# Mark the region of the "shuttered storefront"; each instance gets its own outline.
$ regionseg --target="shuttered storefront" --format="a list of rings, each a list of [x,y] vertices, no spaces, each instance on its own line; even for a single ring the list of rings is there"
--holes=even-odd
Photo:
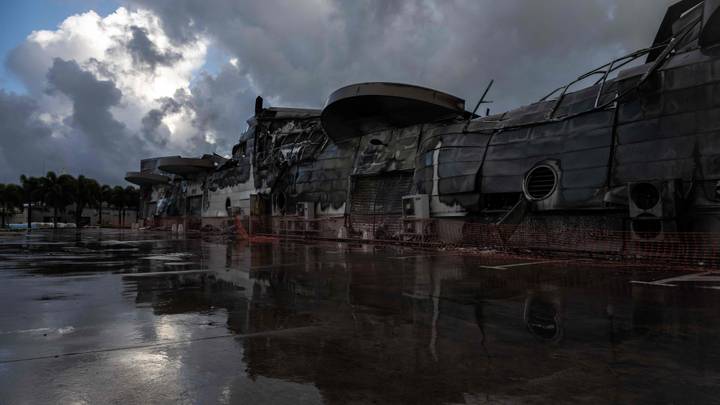
[[[351,221],[355,230],[370,230],[375,231],[380,225],[386,233],[398,232],[400,228],[400,219],[402,215],[402,198],[412,193],[413,172],[394,172],[375,176],[363,176],[354,178],[354,186],[350,199],[351,203],[350,210]]]

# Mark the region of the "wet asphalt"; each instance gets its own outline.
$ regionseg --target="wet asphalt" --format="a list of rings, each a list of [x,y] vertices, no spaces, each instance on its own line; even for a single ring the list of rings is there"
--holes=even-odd
[[[68,230],[0,234],[0,404],[202,404],[225,403],[262,404],[443,404],[646,403],[659,404],[718,403],[720,391],[720,275],[710,271],[661,269],[642,265],[625,266],[581,260],[540,260],[419,250],[401,247],[263,240],[256,243],[174,236],[164,233],[105,230]]]

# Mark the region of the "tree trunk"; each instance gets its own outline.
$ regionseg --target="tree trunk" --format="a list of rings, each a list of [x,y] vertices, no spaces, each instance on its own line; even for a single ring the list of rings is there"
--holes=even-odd
[[[56,206],[53,209],[53,229],[57,229],[57,220],[58,210]]]
[[[29,201],[28,204],[27,211],[27,229],[29,230],[33,229],[31,228],[32,218],[32,201]]]
[[[102,217],[103,213],[102,208],[102,203],[100,203],[99,208],[99,214],[98,227],[102,228]]]

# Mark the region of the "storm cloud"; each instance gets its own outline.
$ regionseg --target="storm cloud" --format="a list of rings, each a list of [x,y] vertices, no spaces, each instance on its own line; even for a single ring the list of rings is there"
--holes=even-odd
[[[24,121],[16,123],[13,130],[0,132],[3,159],[0,163],[0,181],[16,181],[20,174],[38,175],[47,170],[89,175],[110,183],[121,183],[125,172],[137,168],[139,159],[153,155],[194,154],[214,151],[214,145],[204,141],[206,135],[193,126],[194,112],[186,109],[164,107],[177,94],[189,93],[192,78],[205,62],[206,43],[201,38],[175,47],[163,32],[157,17],[149,11],[120,9],[104,18],[92,12],[69,17],[55,31],[35,31],[8,55],[6,64],[27,87],[28,95],[4,94],[3,112],[22,109]],[[153,124],[151,119],[155,110],[162,111],[161,122]],[[168,129],[163,138],[151,137],[161,126]],[[22,156],[22,165],[14,161],[17,155]]]
[[[52,151],[54,141],[51,137],[51,129],[36,117],[37,103],[30,97],[8,93],[0,89],[0,140],[0,169],[4,170],[2,178],[11,175],[11,170],[16,173],[35,173],[38,162],[33,156],[44,155]],[[17,181],[16,177],[7,179]]]
[[[135,63],[139,65],[147,65],[150,69],[154,71],[157,65],[169,65],[181,59],[182,55],[178,53],[170,51],[161,52],[158,48],[148,37],[148,31],[137,26],[131,26],[130,29],[132,33],[132,39],[127,43],[127,47],[131,54]]]
[[[673,0],[596,0],[578,1],[556,0],[537,1],[533,0],[419,0],[397,1],[373,0],[348,1],[316,0],[307,1],[269,0],[258,2],[226,0],[209,0],[201,3],[191,0],[132,0],[134,4],[154,10],[160,16],[168,33],[178,42],[191,40],[201,32],[210,35],[216,43],[241,62],[264,96],[295,105],[319,107],[334,89],[353,82],[376,81],[408,82],[446,91],[464,98],[472,105],[492,78],[497,81],[492,96],[495,110],[502,110],[531,102],[562,84],[616,56],[650,45],[667,6]]]
[[[588,70],[631,51],[650,45],[670,0],[543,0],[411,0],[403,1],[275,0],[253,1],[217,0],[127,0],[125,7],[103,18],[92,12],[69,17],[56,30],[34,32],[8,55],[6,64],[28,88],[28,95],[1,93],[0,114],[14,115],[0,133],[0,181],[13,180],[21,173],[48,161],[109,181],[120,181],[125,170],[136,169],[138,159],[154,155],[228,153],[245,127],[256,95],[261,95],[273,105],[320,108],[333,90],[354,82],[387,81],[411,83],[439,89],[464,98],[471,109],[491,78],[497,82],[490,95],[494,113],[529,103]],[[14,155],[13,144],[26,149],[33,154],[21,162]],[[52,147],[31,149],[30,139],[39,139]],[[208,48],[213,49],[213,60],[208,60]]]

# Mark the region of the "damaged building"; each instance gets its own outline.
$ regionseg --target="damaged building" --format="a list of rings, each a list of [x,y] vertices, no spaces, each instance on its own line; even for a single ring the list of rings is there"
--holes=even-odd
[[[670,7],[651,46],[612,61],[555,90],[536,103],[507,112],[481,117],[467,110],[464,100],[438,91],[410,85],[387,83],[363,83],[344,87],[331,94],[323,109],[265,108],[258,98],[255,113],[228,160],[214,155],[198,159],[162,158],[141,161],[141,172],[128,174],[128,180],[143,187],[145,221],[183,220],[189,227],[217,226],[240,219],[246,227],[262,233],[337,239],[436,241],[449,243],[482,242],[494,237],[505,243],[526,243],[529,236],[555,229],[570,239],[593,236],[587,230],[600,230],[605,237],[623,234],[614,244],[597,247],[596,240],[585,240],[596,248],[612,250],[630,241],[659,241],[672,234],[720,231],[720,0],[683,0]],[[488,226],[494,227],[495,236],[488,236]]]

